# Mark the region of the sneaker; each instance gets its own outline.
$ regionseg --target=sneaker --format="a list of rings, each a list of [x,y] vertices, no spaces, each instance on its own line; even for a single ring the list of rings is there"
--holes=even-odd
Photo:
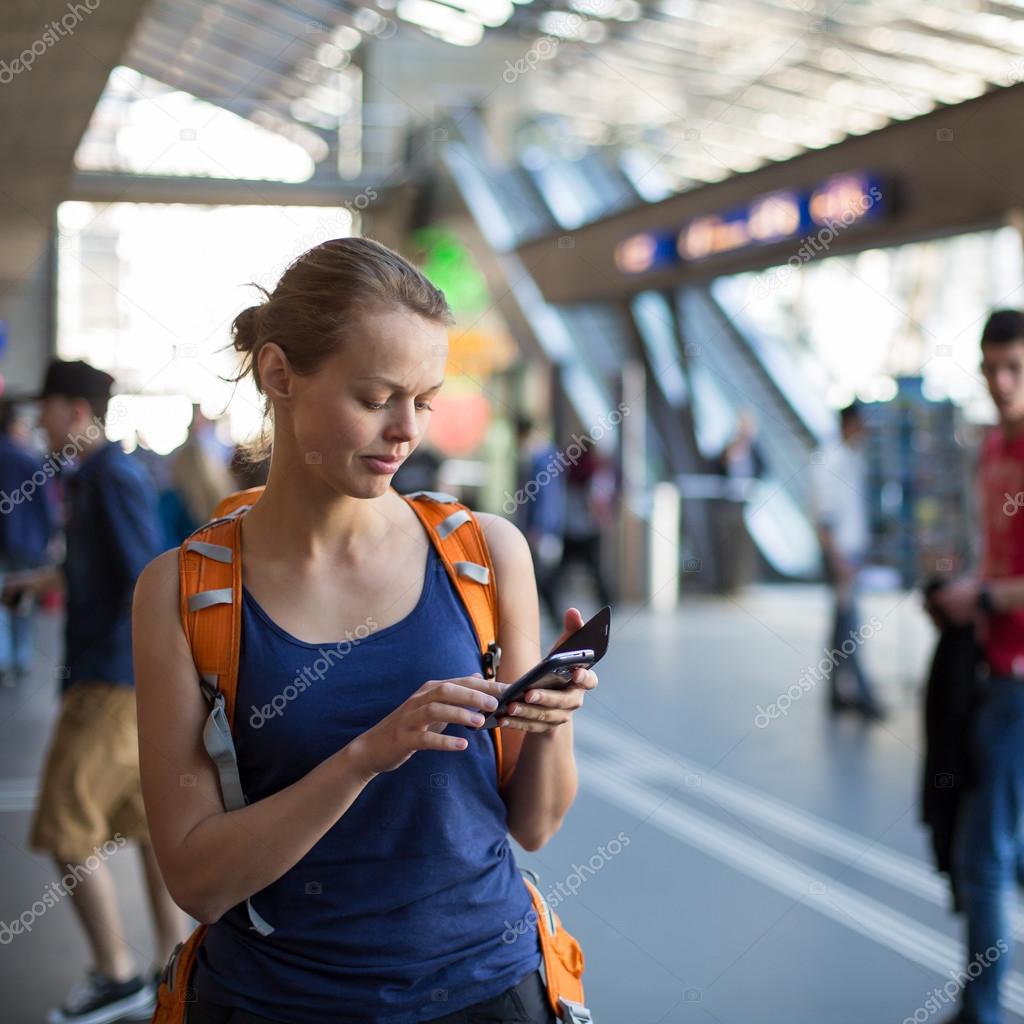
[[[152,1020],[158,1001],[158,992],[162,970],[156,970],[151,981],[151,998],[145,1005],[140,1007],[136,1010],[126,1013],[123,1018],[124,1021],[140,1021],[147,1022]]]
[[[863,717],[868,721],[882,722],[886,720],[888,715],[885,709],[880,705],[874,702],[869,702],[862,705],[859,709]]]
[[[153,968],[150,983],[152,993],[152,997],[149,1003],[145,1006],[125,1014],[124,1020],[139,1021],[150,1021],[157,1006],[158,992],[161,981],[163,970],[162,968]]]
[[[92,967],[88,972],[86,980],[77,984],[68,995],[62,1007],[50,1011],[47,1018],[50,1024],[107,1024],[131,1014],[140,1014],[145,1012],[151,1017],[154,1006],[154,994],[151,984],[139,974],[123,982],[114,981]]]

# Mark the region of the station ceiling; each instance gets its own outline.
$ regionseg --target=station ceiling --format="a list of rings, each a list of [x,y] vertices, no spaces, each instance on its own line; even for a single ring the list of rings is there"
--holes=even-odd
[[[0,252],[0,283],[14,281],[38,255],[71,170],[72,157],[111,70],[119,63],[290,136],[331,169],[346,144],[343,128],[360,119],[361,95],[338,95],[345,69],[367,65],[365,53],[377,52],[378,97],[387,91],[387,55],[418,38],[442,59],[424,61],[418,84],[428,110],[452,102],[452,69],[471,66],[479,82],[458,78],[469,95],[513,105],[525,138],[554,148],[605,147],[627,170],[640,195],[653,200],[830,145],[1024,79],[1024,0],[531,0],[385,0],[365,5],[326,0],[91,0],[72,32],[52,45],[40,43],[47,24],[70,10],[64,0],[8,0],[3,11],[0,59],[9,62],[34,45],[40,52],[30,70],[14,75],[0,89],[0,116],[9,157],[0,173],[0,209],[8,242]]]
[[[333,75],[358,58],[360,44],[386,48],[390,38],[422,34],[448,43],[447,61],[473,63],[472,50],[513,55],[512,71],[477,60],[483,86],[504,85],[502,100],[513,90],[522,121],[553,125],[547,141],[568,146],[607,146],[630,159],[634,178],[645,177],[653,198],[720,179],[924,114],[942,104],[955,104],[1024,78],[1024,0],[531,0],[391,0],[363,5],[311,0],[153,0],[124,62],[150,76],[248,116],[319,134],[332,147],[341,113],[332,105]],[[421,82],[424,99],[447,85],[445,67]]]

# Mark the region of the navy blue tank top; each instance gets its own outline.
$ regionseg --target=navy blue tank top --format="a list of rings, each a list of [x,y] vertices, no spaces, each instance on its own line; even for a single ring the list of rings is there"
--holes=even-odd
[[[460,752],[418,751],[398,769],[373,778],[346,813],[289,872],[253,897],[254,908],[276,929],[266,937],[251,929],[244,902],[228,910],[209,930],[199,952],[193,983],[199,998],[292,1024],[411,1024],[443,1016],[497,995],[540,966],[541,955],[531,902],[507,838],[506,809],[498,792],[493,742],[487,731],[449,725],[445,734],[465,737],[470,745]],[[480,672],[479,650],[470,620],[432,544],[423,588],[415,609],[399,622],[379,630],[365,622],[340,643],[312,644],[296,639],[271,620],[247,590],[243,590],[242,643],[234,728],[242,785],[251,803],[292,784],[397,707],[425,682]]]

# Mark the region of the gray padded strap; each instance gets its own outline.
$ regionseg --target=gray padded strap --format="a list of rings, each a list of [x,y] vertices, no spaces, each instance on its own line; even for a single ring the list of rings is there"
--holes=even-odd
[[[456,497],[444,492],[424,490],[420,490],[406,495],[407,498],[426,497],[439,503],[454,503],[458,501]]]
[[[231,564],[233,557],[233,553],[232,548],[222,545],[193,540],[186,543],[186,550],[195,551],[205,557],[227,564]]]
[[[252,929],[256,930],[260,934],[265,936],[272,933],[274,929],[254,908],[251,897],[246,900],[246,905]]]
[[[236,752],[226,714],[223,694],[218,693],[203,730],[203,740],[205,748],[217,768],[225,810],[232,811],[246,806],[246,800],[242,790]]]
[[[459,576],[464,576],[484,585],[489,584],[489,571],[486,566],[473,562],[462,561],[458,562],[454,562],[453,566]]]
[[[222,693],[218,693],[215,698],[214,705],[204,727],[203,740],[205,748],[217,768],[225,810],[232,811],[246,806],[247,802],[242,789],[235,747],[225,712],[225,700]],[[245,902],[251,927],[263,936],[271,934],[275,929],[255,910],[250,897]]]
[[[464,509],[458,509],[443,520],[436,526],[436,531],[439,538],[443,540],[462,524],[471,520],[471,517],[468,511]]]
[[[231,604],[233,600],[233,592],[231,587],[204,591],[192,595],[189,599],[188,605],[190,613],[212,606],[220,604]]]

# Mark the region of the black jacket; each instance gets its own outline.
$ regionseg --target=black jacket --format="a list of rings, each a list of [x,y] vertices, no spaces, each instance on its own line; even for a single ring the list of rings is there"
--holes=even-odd
[[[953,885],[954,907],[959,908],[952,870],[953,862],[953,842],[958,813],[965,794],[972,782],[969,746],[972,719],[979,701],[977,674],[981,653],[976,641],[973,625],[945,627],[939,635],[927,683],[924,708],[925,730],[925,754],[921,788],[921,819],[930,829],[936,869],[950,876]]]

